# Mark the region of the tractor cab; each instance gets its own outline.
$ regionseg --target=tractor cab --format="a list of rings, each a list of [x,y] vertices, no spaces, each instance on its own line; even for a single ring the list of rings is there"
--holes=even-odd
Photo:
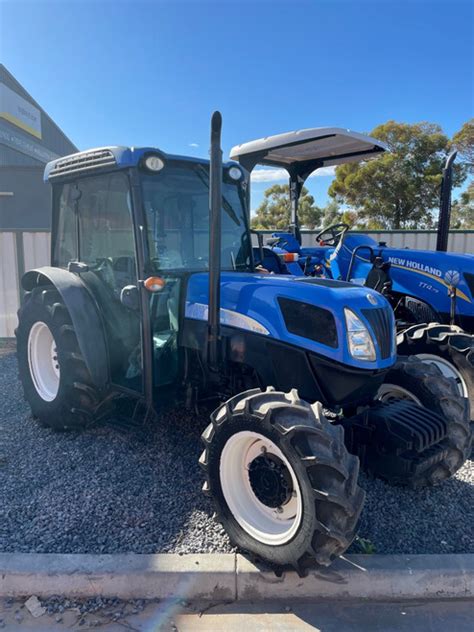
[[[79,274],[100,307],[106,332],[112,384],[140,393],[146,387],[142,365],[142,349],[151,348],[148,374],[154,374],[148,389],[155,391],[176,384],[180,372],[178,342],[183,316],[183,303],[180,298],[190,276],[199,272],[208,273],[210,228],[209,192],[210,184],[209,161],[169,155],[153,148],[104,147],[80,153],[49,163],[44,178],[53,185],[53,220],[52,267]],[[235,163],[223,164],[221,185],[222,199],[220,266],[222,271],[252,272],[253,263],[246,207],[245,180],[243,170]],[[140,304],[140,283],[146,287],[146,304]],[[150,333],[142,325],[141,314],[146,314]]]

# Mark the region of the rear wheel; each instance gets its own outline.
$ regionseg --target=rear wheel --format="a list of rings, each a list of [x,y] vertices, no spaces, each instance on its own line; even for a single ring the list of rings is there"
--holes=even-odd
[[[454,379],[460,395],[469,399],[472,419],[474,414],[474,336],[467,333],[457,326],[433,323],[428,325],[424,324],[415,325],[400,332],[397,337],[397,348],[400,355],[415,355],[425,363],[435,365],[445,377]]]
[[[327,565],[346,550],[352,541],[365,496],[357,484],[359,466],[358,459],[346,452],[342,427],[331,425],[323,414],[321,403],[310,405],[299,398],[297,392],[283,393],[268,389],[265,393],[256,388],[232,398],[213,413],[210,424],[202,435],[205,448],[199,461],[205,472],[204,492],[213,497],[218,516],[233,543],[255,558],[266,562],[276,569],[291,566],[301,574],[312,559],[322,565]]]
[[[19,372],[25,396],[31,407],[33,413],[42,424],[59,430],[68,429],[79,429],[91,425],[96,420],[99,411],[105,408],[103,402],[105,394],[100,392],[95,388],[83,357],[80,350],[69,313],[58,292],[53,286],[35,288],[25,296],[24,302],[18,313],[19,324],[16,331]]]
[[[468,400],[460,396],[458,386],[454,380],[444,377],[441,371],[435,364],[426,363],[413,356],[400,359],[387,374],[384,383],[379,389],[377,398],[385,403],[389,403],[399,399],[407,399],[436,413],[444,419],[446,426],[446,434],[442,440],[422,452],[411,451],[400,454],[390,454],[390,458],[400,466],[394,466],[394,472],[389,482],[416,487],[428,486],[437,484],[450,477],[461,467],[469,456],[472,445],[472,431],[470,420]],[[367,450],[379,450],[385,447],[368,445]],[[372,471],[373,475],[378,475],[378,471]]]

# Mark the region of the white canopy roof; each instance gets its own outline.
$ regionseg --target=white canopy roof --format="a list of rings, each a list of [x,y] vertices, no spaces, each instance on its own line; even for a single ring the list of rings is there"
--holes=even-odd
[[[319,167],[336,165],[348,162],[369,159],[389,149],[385,144],[371,137],[342,128],[332,127],[321,127],[300,130],[263,138],[238,145],[232,148],[230,155],[231,159],[238,160],[244,166],[251,171],[256,164],[261,164],[279,167],[299,167],[313,170]]]

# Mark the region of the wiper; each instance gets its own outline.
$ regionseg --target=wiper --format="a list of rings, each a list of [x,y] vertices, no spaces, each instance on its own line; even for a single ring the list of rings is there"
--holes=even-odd
[[[239,227],[241,223],[233,208],[223,194],[222,196],[222,205],[225,211]],[[199,164],[194,167],[198,176],[209,188],[209,176],[207,170],[201,165]]]

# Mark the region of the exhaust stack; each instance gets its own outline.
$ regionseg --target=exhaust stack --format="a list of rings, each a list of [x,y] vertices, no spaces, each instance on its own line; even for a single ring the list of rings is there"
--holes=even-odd
[[[210,162],[209,214],[210,224],[209,259],[209,295],[208,318],[208,364],[211,371],[218,372],[220,361],[220,286],[221,252],[221,218],[222,196],[221,190],[222,176],[222,160],[221,139],[222,117],[219,111],[215,111],[212,116],[211,123]]]
[[[447,249],[450,224],[451,208],[452,173],[454,161],[458,152],[454,151],[448,155],[443,171],[440,198],[440,206],[438,224],[436,250],[445,252]]]

